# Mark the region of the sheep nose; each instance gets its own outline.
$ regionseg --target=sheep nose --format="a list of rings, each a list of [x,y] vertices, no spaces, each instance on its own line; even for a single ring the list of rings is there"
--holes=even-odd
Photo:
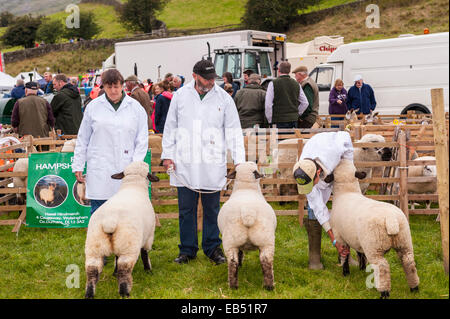
[[[385,161],[390,161],[392,158],[392,150],[390,148],[386,147],[384,149],[383,147],[382,154],[382,160]]]

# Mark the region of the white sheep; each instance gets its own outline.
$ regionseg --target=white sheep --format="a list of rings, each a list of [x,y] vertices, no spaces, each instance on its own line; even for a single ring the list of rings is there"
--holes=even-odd
[[[144,162],[133,162],[125,168],[123,173],[115,174],[111,178],[119,179],[123,178],[119,191],[103,204],[92,216],[89,222],[85,247],[85,268],[87,276],[85,298],[94,298],[96,284],[103,267],[103,257],[114,253],[116,257],[116,265],[119,288],[119,293],[122,297],[129,296],[132,286],[132,271],[140,253],[144,265],[144,269],[150,271],[151,265],[147,252],[152,248],[155,226],[155,213],[148,195],[149,180],[153,182],[160,181],[157,177],[149,174],[149,165]]]
[[[390,161],[392,157],[392,152],[390,148],[386,147],[382,148],[380,147],[365,147],[361,148],[354,148],[354,162],[375,161]],[[385,139],[382,135],[374,134],[366,134],[360,139],[355,143],[384,143]],[[366,173],[366,177],[369,178],[373,176],[382,176],[384,171],[384,167],[366,167],[360,168],[358,170]],[[365,194],[370,184],[368,183],[361,183],[360,185],[362,193]]]
[[[219,229],[222,235],[223,247],[228,263],[228,280],[230,288],[238,288],[238,269],[242,262],[244,250],[253,250],[259,248],[260,254],[260,261],[264,277],[264,287],[269,290],[272,290],[274,286],[273,263],[275,246],[275,231],[277,222],[275,213],[273,209],[267,202],[262,194],[258,179],[261,177],[256,164],[252,162],[246,162],[237,166],[235,172],[229,174],[228,178],[235,178],[232,194],[219,211],[218,220]]]
[[[286,148],[280,147],[282,148],[275,148],[272,154],[273,161],[276,163],[283,164],[292,163],[292,167],[297,162],[298,158],[298,153],[297,148],[292,147]],[[279,191],[280,195],[297,195],[298,193],[297,186],[294,184],[281,184]],[[283,179],[288,179],[292,178],[292,168],[279,168],[279,177]],[[278,145],[297,145],[300,138],[295,138],[291,139],[285,139],[278,143]],[[307,139],[303,139],[304,145],[307,141]]]
[[[61,152],[65,153],[66,152],[74,152],[74,151],[76,144],[76,139],[70,139],[72,140],[67,140],[65,141],[61,150]]]
[[[16,161],[14,165],[13,170],[14,173],[23,172],[28,172],[29,161],[28,158],[21,158]],[[27,186],[27,176],[23,177],[13,177],[13,186],[16,188],[21,187],[26,188]],[[19,194],[16,194],[17,202],[19,205],[23,205],[25,202],[25,194],[21,193],[21,194],[17,193]]]
[[[55,197],[55,193],[56,185],[55,183],[49,183],[48,187],[46,188],[41,188],[39,192],[39,195],[40,199],[44,201],[46,205],[47,205],[53,201]]]
[[[395,249],[401,261],[411,291],[417,291],[419,283],[414,257],[412,241],[408,222],[403,212],[397,207],[391,204],[370,199],[362,195],[357,178],[355,177],[356,169],[352,161],[342,160],[334,171],[333,202],[330,221],[336,240],[341,244],[349,246],[357,251],[361,263],[360,268],[364,269],[366,260],[375,267],[377,277],[376,284],[377,289],[381,294],[381,298],[388,298],[391,286],[389,265],[384,256],[391,248]],[[350,274],[347,261],[343,268],[344,275]]]
[[[426,182],[408,182],[408,193],[413,194],[420,194],[429,193],[433,194],[437,192],[437,180]],[[421,165],[417,166],[408,166],[408,177],[419,177],[423,176],[430,177],[436,177],[437,175],[436,165]],[[425,156],[419,157],[413,160],[415,161],[432,161],[437,159],[433,156]],[[431,203],[427,200],[427,209],[429,209]],[[413,204],[413,210],[414,208],[414,202]]]
[[[148,139],[148,146],[151,150],[152,154],[152,156],[151,162],[152,166],[160,166],[161,162],[160,156],[162,152],[162,137],[158,135],[153,134],[149,134]],[[157,156],[153,155],[153,154],[158,154]]]

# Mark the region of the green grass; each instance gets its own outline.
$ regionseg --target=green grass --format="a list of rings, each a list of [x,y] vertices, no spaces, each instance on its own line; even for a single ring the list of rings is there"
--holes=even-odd
[[[318,3],[318,4],[310,6],[303,10],[299,10],[299,14],[311,13],[309,12],[317,11],[325,9],[344,4],[352,2],[355,2],[355,0],[323,0]]]
[[[245,11],[245,5],[246,1],[240,0],[171,0],[164,9],[157,17],[161,20],[164,21],[169,29],[211,28],[223,25],[238,24]]]
[[[227,283],[227,268],[226,264],[214,266],[200,250],[197,258],[186,265],[181,266],[172,262],[178,253],[178,220],[161,220],[162,227],[156,229],[153,249],[149,254],[153,268],[153,274],[144,273],[141,260],[136,264],[133,274],[133,288],[130,298],[179,299],[215,298],[298,299],[302,298],[375,299],[380,296],[375,289],[366,289],[365,282],[369,273],[360,271],[355,267],[351,267],[351,274],[347,277],[342,276],[342,269],[337,266],[337,255],[328,238],[323,232],[322,251],[322,259],[326,269],[322,271],[311,271],[307,269],[307,235],[304,228],[299,228],[297,216],[278,217],[274,271],[275,279],[275,291],[269,292],[262,289],[263,281],[257,251],[246,254],[243,265],[239,273],[239,290],[229,290]],[[64,299],[84,297],[85,276],[84,269],[84,244],[86,233],[85,229],[42,229],[22,227],[18,235],[12,234],[10,226],[0,226],[0,236],[2,243],[0,247],[0,272],[2,276],[0,283],[0,298],[60,298]],[[392,289],[391,298],[448,298],[449,280],[443,270],[439,224],[435,222],[433,216],[411,216],[411,227],[418,271],[421,281],[419,294],[410,294],[402,268],[394,252],[389,252],[387,256],[391,269]],[[100,277],[96,294],[96,298],[118,298],[117,279],[112,276],[113,268],[112,256]],[[80,288],[66,288],[66,279],[72,273],[66,272],[66,266],[74,264],[80,268]],[[286,210],[296,205],[287,205]],[[16,216],[11,213],[9,218]]]

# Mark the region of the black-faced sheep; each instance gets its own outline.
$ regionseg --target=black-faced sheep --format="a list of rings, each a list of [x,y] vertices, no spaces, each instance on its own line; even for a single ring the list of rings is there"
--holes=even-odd
[[[414,259],[413,246],[408,222],[403,212],[397,207],[391,204],[370,199],[362,195],[358,181],[355,176],[356,169],[353,163],[343,159],[334,171],[333,202],[330,223],[337,241],[356,250],[361,262],[361,268],[365,269],[365,260],[376,267],[378,278],[377,290],[381,293],[381,298],[388,298],[391,290],[390,273],[389,265],[384,256],[391,248],[395,249],[401,261],[411,291],[418,291],[419,280]],[[349,274],[349,268],[347,262],[343,268],[344,275]]]
[[[92,216],[89,223],[85,247],[85,253],[86,257],[85,268],[87,276],[85,298],[94,298],[96,284],[103,267],[103,257],[115,254],[119,289],[119,294],[123,297],[128,297],[132,287],[132,271],[140,253],[143,261],[145,270],[151,270],[151,264],[147,253],[152,247],[154,238],[155,220],[155,214],[148,193],[149,180],[153,182],[160,181],[157,177],[149,174],[149,165],[143,162],[133,162],[121,173],[112,176],[116,179],[123,178],[119,191],[102,205]]]
[[[227,202],[225,202],[220,211],[218,217],[218,223],[219,229],[222,234],[223,247],[228,263],[228,280],[230,288],[238,288],[238,268],[242,263],[243,255],[243,251],[250,250],[259,249],[260,253],[260,261],[264,277],[264,287],[269,290],[272,290],[274,286],[273,263],[275,244],[275,231],[277,222],[275,213],[271,206],[267,203],[261,191],[260,185],[258,179],[262,176],[258,173],[257,164],[250,162],[240,164],[236,167],[236,171],[228,175],[229,178],[235,178],[232,194]]]

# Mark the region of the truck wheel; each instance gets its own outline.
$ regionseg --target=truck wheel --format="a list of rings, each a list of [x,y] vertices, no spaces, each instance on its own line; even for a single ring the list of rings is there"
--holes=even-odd
[[[409,105],[402,110],[401,114],[407,114],[408,111],[415,111],[416,114],[431,114],[430,110],[425,106],[421,104],[417,103],[414,103]]]

